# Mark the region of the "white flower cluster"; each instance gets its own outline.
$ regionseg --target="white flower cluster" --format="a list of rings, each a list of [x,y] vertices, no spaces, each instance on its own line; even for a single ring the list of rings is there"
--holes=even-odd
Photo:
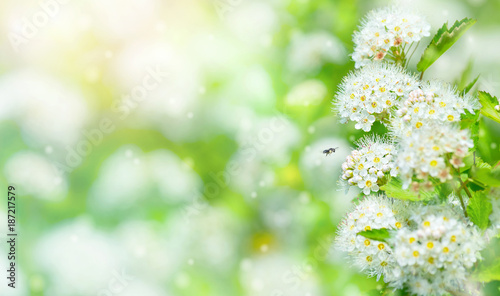
[[[342,251],[348,252],[356,265],[371,275],[379,278],[384,275],[396,265],[396,261],[392,255],[393,251],[387,243],[366,238],[356,234],[361,231],[384,228],[389,229],[401,229],[406,227],[405,218],[403,208],[403,203],[399,201],[394,201],[395,203],[391,205],[391,200],[383,196],[370,195],[365,197],[345,218],[339,226],[335,243],[336,248]]]
[[[468,130],[462,130],[452,125],[443,125],[433,124],[414,131],[411,136],[401,140],[396,161],[396,166],[399,167],[400,176],[403,181],[403,188],[408,188],[414,174],[419,179],[427,181],[429,176],[437,178],[442,182],[452,179],[449,163],[455,168],[459,168],[464,166],[463,159],[468,152],[468,149],[474,146],[473,141],[470,139]],[[451,158],[447,160],[448,155],[451,154]]]
[[[477,98],[458,91],[454,86],[437,81],[421,82],[398,65],[372,61],[383,59],[387,55],[398,64],[406,65],[405,46],[429,35],[429,26],[421,16],[392,7],[371,11],[354,37],[355,51],[352,55],[358,69],[343,79],[334,103],[336,111],[343,123],[354,120],[356,129],[370,131],[374,122],[379,119],[390,128],[391,142],[378,137],[364,138],[358,144],[358,148],[351,153],[343,164],[341,178],[346,186],[357,186],[363,190],[364,198],[339,226],[336,247],[347,252],[354,263],[369,275],[384,279],[388,286],[397,289],[406,289],[411,295],[454,295],[466,288],[470,269],[480,257],[479,253],[485,246],[484,235],[462,213],[463,200],[458,201],[452,195],[446,204],[438,204],[438,200],[422,202],[406,202],[389,199],[384,195],[371,195],[388,182],[394,187],[390,177],[398,177],[403,183],[402,188],[416,191],[433,189],[435,183],[452,181],[454,175],[460,177],[460,168],[465,166],[464,159],[475,145],[468,130],[461,130],[459,124],[464,115],[475,114],[480,107]],[[500,198],[491,196],[493,208],[490,218],[493,227],[487,231],[493,232],[500,228]],[[384,228],[389,231],[390,240],[381,235],[378,240],[365,237],[359,232]],[[384,232],[370,232],[372,238]]]
[[[418,81],[414,76],[407,73],[404,69],[399,66],[390,64],[373,63],[368,66],[353,72],[343,79],[334,103],[336,109],[341,119],[341,123],[345,123],[351,120],[356,122],[355,128],[364,130],[366,132],[370,131],[372,125],[376,119],[382,120],[389,115],[389,110],[398,104],[401,98],[409,95],[410,92],[418,88]]]
[[[341,178],[346,181],[348,186],[357,186],[362,189],[364,194],[367,195],[371,192],[378,192],[381,184],[386,174],[390,172],[393,175],[397,175],[393,160],[394,147],[391,143],[386,143],[380,139],[365,138],[358,142],[358,149],[352,151],[350,155],[347,156],[346,160],[342,165],[343,172]]]
[[[460,121],[460,115],[465,113],[465,109],[474,115],[475,111],[480,105],[477,99],[469,95],[459,95],[455,88],[448,84],[437,81],[429,81],[420,88],[414,90],[409,94],[408,98],[401,103],[395,113],[395,117],[391,120],[392,130],[395,135],[401,137],[410,136],[413,130],[422,128],[424,126],[433,124],[434,122],[449,123]]]
[[[417,226],[399,230],[391,243],[393,243],[394,256],[400,268],[401,274],[396,281],[389,284],[396,288],[402,288],[403,284],[407,284],[414,295],[446,295],[451,292],[458,291],[463,288],[467,280],[467,271],[480,257],[479,251],[485,246],[478,230],[473,226],[469,226],[463,221],[463,217],[459,217],[451,211],[442,211],[436,206],[423,209],[419,207],[418,212],[423,210],[424,214],[413,214],[411,224]]]
[[[360,202],[346,217],[339,226],[335,245],[339,250],[347,252],[355,264],[363,271],[371,276],[382,277],[393,288],[399,289],[408,286],[412,294],[419,295],[446,295],[450,292],[462,289],[467,282],[468,269],[480,258],[479,251],[484,247],[485,243],[476,227],[467,225],[464,217],[453,210],[442,206],[420,206],[416,204],[389,199],[382,195],[376,196],[370,195]],[[383,228],[393,231],[393,237],[385,242],[370,239],[358,234],[358,232]]]
[[[353,40],[355,47],[352,56],[357,69],[367,64],[372,60],[382,60],[393,47],[400,49],[404,46],[413,42],[417,42],[423,38],[430,35],[430,24],[426,21],[424,17],[401,9],[397,7],[389,7],[371,11],[363,21],[358,32],[354,33]]]

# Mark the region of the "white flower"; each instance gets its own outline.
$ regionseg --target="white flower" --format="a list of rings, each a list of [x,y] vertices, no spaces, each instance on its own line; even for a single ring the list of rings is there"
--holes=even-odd
[[[327,32],[320,31],[307,34],[298,34],[292,37],[292,44],[288,51],[287,62],[288,67],[292,72],[301,73],[314,73],[321,69],[322,66],[327,63],[342,64],[346,63],[347,57],[346,52],[343,44],[337,37]]]
[[[479,251],[483,248],[485,244],[476,226],[468,226],[465,218],[448,207],[427,205],[413,208],[409,226],[400,230],[390,242],[393,246],[395,260],[400,266],[403,272],[402,277],[414,295],[448,295],[448,293],[462,289],[466,283],[467,271],[480,257]],[[389,282],[392,287],[400,287],[400,282],[393,284]]]
[[[390,50],[394,47],[401,52],[405,49],[406,45],[416,42],[425,37],[430,35],[430,26],[426,21],[424,17],[402,9],[398,7],[387,7],[369,12],[359,28],[359,32],[355,32],[353,36],[353,41],[355,45],[354,51],[352,57],[356,64],[357,69],[367,64],[372,60],[382,60]]]
[[[460,130],[459,128],[449,124],[440,124],[434,123],[416,130],[408,137],[404,138],[400,141],[398,149],[399,153],[396,162],[396,166],[399,170],[400,175],[403,182],[403,188],[408,188],[414,176],[418,179],[427,181],[429,176],[437,178],[443,183],[452,178],[450,173],[452,167],[459,168],[462,164],[462,160],[468,152],[468,149],[473,147],[473,141],[470,139],[468,130]],[[453,154],[451,163],[445,158],[448,153]]]
[[[340,224],[338,229],[335,243],[335,247],[340,250],[348,252],[350,257],[356,265],[369,274],[378,278],[386,274],[393,273],[393,269],[396,265],[390,246],[386,243],[366,238],[356,234],[361,231],[384,228],[389,229],[400,229],[406,226],[405,222],[406,216],[404,210],[404,203],[400,201],[392,201],[384,196],[380,196],[370,195],[361,201],[345,218]]]
[[[418,88],[419,84],[417,79],[413,76],[409,74],[402,68],[396,65],[376,63],[355,71],[346,76],[339,87],[339,91],[333,103],[342,123],[346,123],[350,120],[357,122],[356,129],[362,129],[365,131],[369,131],[376,117],[381,120],[387,117],[389,111],[398,104],[402,97],[408,96],[410,92]]]
[[[469,95],[460,95],[455,87],[439,81],[429,81],[421,86],[421,89],[413,90],[404,101],[399,102],[397,108],[399,109],[395,113],[391,121],[391,130],[396,136],[403,137],[411,136],[412,131],[434,123],[435,122],[442,123],[459,122],[461,114],[465,114],[466,110],[473,114],[481,107],[477,99]]]
[[[321,80],[311,79],[302,82],[292,88],[290,92],[286,96],[286,104],[293,106],[301,106],[317,105],[321,103],[326,96],[328,92],[328,90],[324,83]]]
[[[345,186],[357,186],[362,189],[364,194],[367,195],[371,192],[379,192],[379,187],[385,178],[385,174],[394,169],[393,154],[396,152],[394,146],[382,139],[365,137],[357,143],[358,145],[358,149],[353,151],[346,159],[346,160],[342,165],[342,174],[341,179],[345,181]]]

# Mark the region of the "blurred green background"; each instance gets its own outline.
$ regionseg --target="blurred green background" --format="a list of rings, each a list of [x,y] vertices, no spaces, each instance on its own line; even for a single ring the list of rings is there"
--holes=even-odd
[[[165,0],[17,1],[9,0],[0,2],[0,182],[5,198],[0,203],[0,221],[7,221],[7,184],[16,186],[18,286],[14,290],[1,283],[0,295],[292,295],[361,295],[382,285],[351,268],[343,255],[330,249],[337,226],[358,192],[343,193],[337,184],[341,165],[356,139],[364,135],[351,125],[340,125],[331,112],[331,100],[342,77],[353,68],[351,34],[367,11],[391,3],[387,1],[279,0]],[[445,22],[474,16],[479,22],[425,74],[451,82],[460,81],[463,71],[471,79],[481,72],[480,88],[498,95],[500,58],[500,0],[435,1],[408,1],[429,18],[433,33]],[[486,120],[481,133],[480,154],[487,162],[500,158],[498,128]],[[7,267],[7,244],[1,243],[0,269]],[[323,156],[323,149],[340,147],[334,155]],[[0,238],[6,238],[7,222],[1,222]],[[383,133],[386,129],[379,124],[373,131]],[[488,289],[496,291],[495,282]]]

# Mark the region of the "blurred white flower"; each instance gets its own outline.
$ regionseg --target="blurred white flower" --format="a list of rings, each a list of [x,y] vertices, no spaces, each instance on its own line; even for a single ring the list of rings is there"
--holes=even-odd
[[[154,283],[160,283],[166,278],[173,277],[183,267],[188,256],[188,251],[186,247],[190,244],[183,236],[177,236],[177,231],[169,231],[163,224],[145,221],[127,221],[120,224],[116,229],[114,234],[121,249],[126,255],[126,270],[133,270],[135,274]]]
[[[252,158],[256,160],[260,160],[280,166],[286,165],[290,161],[291,153],[294,148],[299,142],[301,138],[301,134],[294,123],[281,114],[277,114],[271,117],[258,118],[253,122],[249,122],[241,125],[241,129],[237,136],[237,140],[240,146],[242,154],[250,156],[246,159]]]
[[[270,45],[274,34],[277,30],[279,25],[276,13],[268,1],[240,1],[236,6],[226,13],[225,17],[228,27],[244,42],[253,46],[258,45],[266,47]]]
[[[272,108],[275,106],[276,96],[271,77],[269,73],[260,65],[252,65],[254,66],[249,66],[245,69],[240,69],[238,74],[229,82],[227,87],[223,92],[222,96],[226,97],[230,100],[240,104],[244,104],[247,106],[255,106],[255,108],[266,108],[264,107]]]
[[[291,45],[288,50],[287,61],[287,66],[292,72],[307,73],[313,73],[319,71],[325,63],[344,64],[347,60],[346,51],[344,46],[340,40],[335,36],[327,32],[318,31],[306,34],[298,34],[293,36]]]
[[[281,254],[271,254],[248,259],[242,262],[240,276],[242,285],[245,290],[245,295],[259,296],[276,295],[299,296],[308,295],[313,296],[317,296],[321,295],[321,290],[316,278],[314,270],[304,262],[298,262],[294,259]]]
[[[49,201],[60,201],[66,197],[68,190],[68,185],[66,177],[60,174],[54,165],[50,160],[39,154],[27,151],[23,151],[15,154],[8,159],[4,169],[5,175],[9,182],[16,185],[17,189],[24,195],[28,195]]]
[[[96,229],[88,220],[82,218],[76,220],[63,222],[60,226],[52,229],[41,238],[33,249],[36,264],[49,279],[45,293],[56,296],[77,295],[95,295],[101,290],[107,288],[110,280],[114,277],[114,272],[121,273],[123,267],[119,261],[122,255],[115,242],[107,235]]]
[[[45,74],[26,69],[7,73],[0,77],[0,120],[15,120],[20,127],[24,138],[27,143],[36,147],[43,147],[50,145],[62,148],[76,143],[82,136],[82,130],[88,119],[88,109],[83,97],[80,92]]]
[[[311,79],[302,82],[292,88],[286,97],[286,104],[294,106],[303,106],[316,105],[320,104],[327,95],[328,90],[324,83],[320,80],[315,79]]]
[[[160,13],[162,6],[161,1],[155,0],[127,0],[123,1],[117,0],[93,0],[89,3],[90,7],[90,11],[95,22],[94,26],[98,28],[95,33],[102,36],[103,39],[119,40],[136,38],[149,32],[150,28],[155,26],[161,18]]]
[[[340,175],[342,162],[348,154],[350,150],[350,144],[343,138],[325,137],[317,140],[308,145],[301,154],[299,162],[299,167],[302,178],[308,188],[329,192],[336,187],[335,183],[338,179]],[[324,149],[339,147],[336,151],[335,154],[327,157],[322,153]]]
[[[168,203],[187,202],[189,197],[186,193],[201,187],[202,182],[198,175],[186,164],[173,153],[166,150],[159,150],[144,154],[139,148],[130,145],[121,148],[107,159],[101,167],[99,175],[90,191],[88,202],[91,208],[108,212],[116,210],[131,208],[137,201],[147,199],[147,193],[154,189],[158,188],[161,197]]]

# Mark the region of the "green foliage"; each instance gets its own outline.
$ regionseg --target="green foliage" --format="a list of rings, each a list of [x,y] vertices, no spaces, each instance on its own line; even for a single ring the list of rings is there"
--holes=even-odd
[[[422,55],[421,59],[417,65],[417,70],[421,72],[425,71],[429,67],[445,52],[473,25],[477,22],[475,19],[464,18],[460,21],[456,21],[452,27],[448,29],[448,23],[445,23],[442,28],[439,29],[434,37]]]
[[[471,172],[472,180],[478,185],[482,186],[483,188],[490,187],[500,187],[500,167],[498,167],[493,169],[489,166],[477,167],[472,167]]]
[[[490,94],[486,92],[482,91],[479,91],[479,100],[482,106],[481,110],[481,114],[499,123],[500,123],[500,112],[496,111],[494,108],[498,103],[498,99]]]
[[[401,180],[397,178],[392,178],[388,183],[380,187],[381,191],[382,189],[388,197],[404,200],[416,201],[420,201],[430,199],[436,196],[435,192],[420,191],[416,193],[408,189],[403,189]]]
[[[500,280],[500,259],[497,259],[496,261],[489,265],[484,267],[484,266],[480,267],[474,274],[473,276],[475,280],[483,282],[497,281]]]
[[[386,242],[387,244],[387,238],[388,240],[391,236],[391,235],[388,229],[383,228],[381,229],[376,229],[358,232],[357,235],[360,235],[365,237],[369,239],[372,239],[377,241]]]
[[[470,220],[481,229],[484,230],[488,227],[489,223],[489,216],[492,211],[492,205],[490,201],[484,192],[473,192],[473,198],[470,199],[467,208],[467,210]]]
[[[474,151],[476,150],[477,144],[479,140],[479,117],[480,113],[478,112],[477,111],[474,115],[468,111],[466,111],[466,112],[462,117],[460,124],[461,129],[469,129],[471,134],[471,139],[473,140],[474,144],[474,148],[470,150]]]
[[[479,74],[475,79],[468,84],[462,89],[459,90],[464,94],[466,94],[470,92],[470,91],[474,86],[477,82],[480,76]]]

